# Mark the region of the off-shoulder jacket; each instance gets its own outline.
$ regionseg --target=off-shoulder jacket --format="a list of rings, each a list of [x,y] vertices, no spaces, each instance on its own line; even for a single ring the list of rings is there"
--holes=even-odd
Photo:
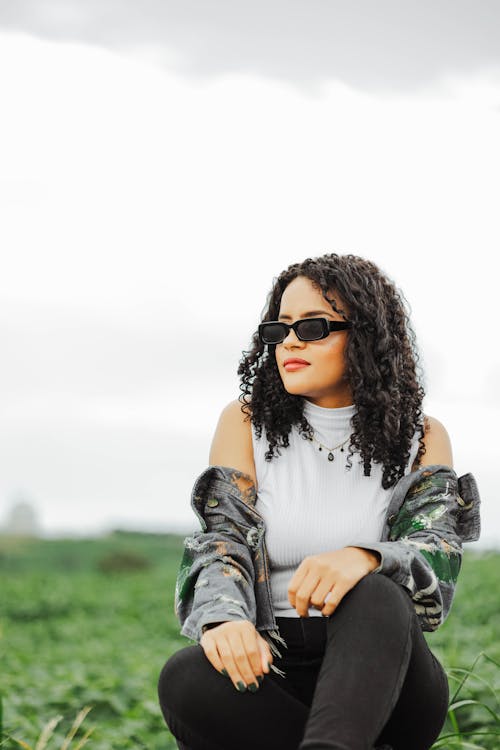
[[[222,466],[208,466],[197,479],[192,490],[191,505],[202,527],[186,538],[175,590],[175,613],[181,625],[181,634],[199,643],[204,626],[214,623],[242,619],[250,620],[270,645],[272,653],[281,656],[276,643],[286,644],[279,632],[273,609],[269,579],[270,570],[265,541],[265,523],[255,507],[257,495],[254,483],[249,476],[233,468]],[[408,589],[423,631],[434,631],[444,622],[450,611],[463,554],[462,543],[478,540],[480,533],[480,499],[475,478],[469,473],[459,477],[450,466],[436,464],[422,467],[402,477],[393,487],[380,541],[362,543],[356,541],[355,546],[380,553],[381,562],[370,574],[384,574]]]

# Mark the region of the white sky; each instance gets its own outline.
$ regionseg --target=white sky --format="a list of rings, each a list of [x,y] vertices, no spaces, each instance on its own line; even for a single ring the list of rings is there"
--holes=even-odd
[[[426,412],[442,420],[451,435],[457,473],[473,472],[482,495],[483,544],[500,542],[500,514],[493,471],[499,457],[496,438],[500,414],[496,256],[499,250],[500,114],[500,68],[489,67],[469,75],[449,73],[408,94],[357,91],[333,79],[312,94],[262,76],[231,73],[201,81],[182,77],[168,67],[85,44],[44,41],[15,32],[0,33],[0,249],[0,343],[4,357],[0,375],[0,522],[20,495],[34,503],[46,533],[82,533],[116,527],[189,529],[197,525],[188,503],[194,479],[207,465],[210,440],[221,408],[238,395],[237,362],[259,320],[273,277],[290,263],[325,252],[352,252],[374,260],[393,278],[409,300],[427,374]]]

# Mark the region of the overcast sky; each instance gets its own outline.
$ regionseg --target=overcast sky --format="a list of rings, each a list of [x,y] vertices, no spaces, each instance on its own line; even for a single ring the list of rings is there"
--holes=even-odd
[[[19,497],[34,503],[46,533],[101,531],[115,526],[187,530],[197,526],[188,502],[195,477],[207,466],[210,440],[222,407],[238,395],[237,364],[259,320],[273,277],[290,263],[327,252],[354,252],[377,262],[402,289],[410,304],[427,375],[426,412],[443,421],[451,436],[457,473],[474,472],[483,500],[483,544],[500,541],[500,512],[496,497],[496,427],[500,413],[496,257],[499,251],[500,91],[499,5],[492,2],[391,3],[279,2],[262,3],[126,2],[17,2],[0,5],[0,245],[2,253],[0,343],[4,357],[0,375],[0,524]]]
[[[0,5],[0,23],[10,31],[20,30],[49,40],[63,42],[81,42],[148,59],[176,73],[208,80],[222,74],[249,74],[313,90],[323,83],[339,79],[350,87],[381,91],[397,89],[403,92],[432,84],[443,73],[466,75],[496,68],[500,61],[498,30],[500,26],[500,6],[495,0],[379,0],[375,3],[368,0],[218,0],[143,0],[140,4],[131,0],[34,0],[11,0]]]

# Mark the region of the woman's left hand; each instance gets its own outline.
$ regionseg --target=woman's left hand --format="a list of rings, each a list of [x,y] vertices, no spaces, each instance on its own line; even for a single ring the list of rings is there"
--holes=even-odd
[[[332,614],[346,593],[356,585],[358,581],[377,567],[380,562],[379,553],[353,546],[349,546],[335,551],[309,556],[304,559],[295,572],[288,586],[288,597],[291,605],[296,609],[299,616],[307,618],[309,606],[313,606],[321,610],[323,616],[328,616]],[[325,598],[329,594],[328,599],[325,603]]]

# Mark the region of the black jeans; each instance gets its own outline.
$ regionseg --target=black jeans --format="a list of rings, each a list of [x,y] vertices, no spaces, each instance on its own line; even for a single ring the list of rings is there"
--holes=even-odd
[[[428,750],[439,735],[446,719],[449,695],[446,673],[426,643],[410,596],[404,588],[382,574],[369,574],[344,596],[336,610],[330,617],[278,618],[277,623],[289,649],[281,648],[283,659],[274,658],[274,664],[287,672],[286,679],[270,671],[256,692],[238,693],[229,678],[220,674],[207,659],[200,645],[187,646],[171,656],[162,670],[158,686],[160,703],[166,723],[183,748],[190,750],[329,750],[367,750],[388,744],[393,750]]]

